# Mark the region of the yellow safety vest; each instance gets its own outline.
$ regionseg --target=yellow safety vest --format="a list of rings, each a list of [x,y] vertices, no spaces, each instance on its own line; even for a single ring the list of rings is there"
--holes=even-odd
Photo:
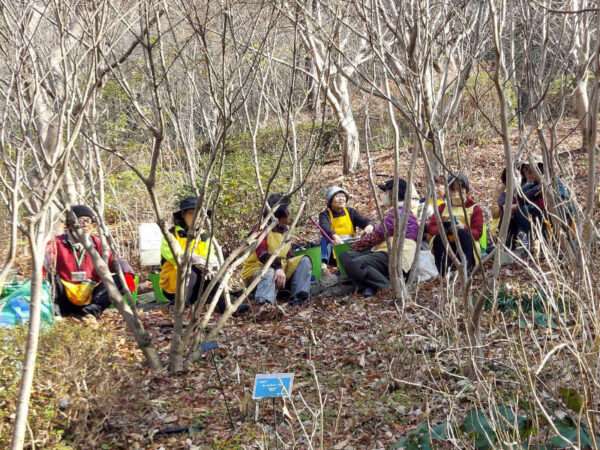
[[[470,207],[464,207],[464,209],[462,205],[452,205],[452,210],[454,218],[460,223],[466,227],[470,227],[472,214],[473,214],[474,205]],[[447,203],[441,214],[442,221],[450,221],[450,213]]]
[[[350,216],[348,209],[344,207],[344,214],[338,217],[334,217],[331,210],[328,207],[327,212],[330,220],[332,232],[336,234],[342,238],[351,237],[355,236],[355,228]]]
[[[454,218],[461,224],[466,227],[470,228],[471,220],[475,205],[468,207],[464,207],[460,205],[452,205],[452,210]],[[446,222],[450,221],[450,213],[447,203],[441,214],[442,221]],[[481,251],[479,241],[474,241],[474,248],[479,254]]]
[[[242,270],[242,277],[245,283],[249,284],[262,269],[263,265],[258,258],[256,252],[252,252],[244,263]],[[282,267],[288,279],[293,275],[302,257],[302,256],[293,257],[288,259],[287,256],[291,248],[291,244],[287,243],[280,248],[278,255],[281,259]],[[267,234],[267,246],[269,254],[274,254],[281,244],[283,240],[284,234],[272,231]]]
[[[92,300],[93,291],[98,284],[99,283],[93,282],[87,282],[73,283],[62,279],[58,280],[63,284],[64,290],[67,297],[69,301],[75,305],[80,306],[85,306],[90,304]]]
[[[168,244],[167,240],[163,238],[161,245],[161,255],[165,260],[161,267],[160,278],[160,287],[166,292],[172,294],[176,293],[177,277],[177,266],[173,255]],[[217,263],[216,258],[215,239],[210,246],[210,239],[204,240],[193,241],[190,245],[192,246],[192,253],[210,261],[214,264]],[[179,252],[184,253],[187,243],[187,237],[180,235],[180,231],[184,230],[180,227],[176,227],[174,236],[179,247]],[[209,246],[211,250],[210,255],[208,254]]]

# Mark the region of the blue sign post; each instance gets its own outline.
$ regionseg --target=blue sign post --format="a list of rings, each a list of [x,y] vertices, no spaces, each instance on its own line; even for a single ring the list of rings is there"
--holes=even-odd
[[[277,431],[277,412],[275,406],[276,398],[291,398],[291,394],[293,386],[294,374],[292,373],[276,373],[272,374],[256,374],[252,398],[255,400],[268,399],[272,399],[273,409],[273,420],[276,448],[278,448]]]
[[[274,374],[256,374],[253,395],[253,399],[257,400],[269,398],[290,398],[293,385],[294,373],[276,373]]]

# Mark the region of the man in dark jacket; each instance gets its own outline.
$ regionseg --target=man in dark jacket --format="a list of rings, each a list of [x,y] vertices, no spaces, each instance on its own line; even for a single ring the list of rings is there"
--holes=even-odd
[[[79,242],[74,238],[73,231],[76,224],[71,221],[72,214],[68,213],[66,219],[66,232],[52,240],[48,245],[45,262],[45,270],[54,285],[54,296],[55,302],[59,307],[61,315],[73,315],[77,316],[88,315],[99,317],[110,304],[110,299],[106,288],[94,267],[91,256]],[[103,248],[100,238],[92,234],[95,216],[92,210],[84,205],[74,205],[71,210],[78,222],[79,227],[83,233],[89,235],[96,250],[105,258],[111,271],[116,272],[120,264],[128,287],[132,293],[135,289],[133,270],[125,261],[117,261],[109,251]],[[118,276],[114,274],[114,279],[121,292],[125,292]]]

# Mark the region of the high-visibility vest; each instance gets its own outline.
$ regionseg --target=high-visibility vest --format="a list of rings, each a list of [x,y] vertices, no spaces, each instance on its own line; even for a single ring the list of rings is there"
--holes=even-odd
[[[262,269],[263,265],[258,258],[256,252],[252,252],[246,260],[243,266],[241,275],[245,283],[249,284],[257,274]],[[288,259],[287,256],[291,248],[291,243],[285,243],[278,252],[278,255],[281,259],[282,267],[288,279],[292,276],[302,258],[302,256],[293,257]],[[276,231],[270,231],[267,235],[267,246],[269,254],[274,254],[281,244],[283,240],[284,234]]]
[[[164,260],[161,268],[160,277],[160,286],[162,290],[173,295],[176,292],[177,278],[177,266],[173,255],[168,244],[167,240],[163,238],[161,245],[161,255]],[[205,240],[198,239],[193,241],[190,245],[192,246],[192,254],[197,255],[209,261],[209,265],[218,265],[216,258],[216,253],[215,246],[216,242],[213,238],[212,245],[209,238]],[[177,253],[181,254],[185,251],[188,239],[183,228],[176,226],[173,234],[179,247]],[[209,254],[209,246],[210,248],[210,257]]]
[[[453,218],[466,228],[470,228],[471,224],[471,219],[476,205],[475,204],[469,207],[464,207],[461,205],[453,205],[452,208]],[[450,222],[450,212],[447,204],[446,203],[441,215],[442,221],[446,222]],[[474,241],[474,249],[478,252],[476,253],[481,253],[481,243],[478,241]],[[486,247],[487,249],[487,232],[484,239]],[[482,230],[482,239],[483,237],[483,231],[486,230]]]

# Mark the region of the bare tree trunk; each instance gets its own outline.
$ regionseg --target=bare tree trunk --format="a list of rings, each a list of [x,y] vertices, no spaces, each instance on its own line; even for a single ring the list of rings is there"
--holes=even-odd
[[[582,148],[588,148],[590,141],[590,136],[588,116],[589,110],[588,85],[588,76],[584,74],[577,84],[574,94],[574,98],[577,117],[581,126]]]
[[[360,146],[358,130],[351,108],[348,108],[341,114],[343,117],[340,123],[340,134],[342,145],[343,173],[348,174],[352,173],[359,168],[360,158]]]
[[[19,169],[17,169],[15,175],[15,186],[12,195],[11,201],[12,207],[10,223],[11,225],[9,250],[6,259],[5,263],[0,273],[0,294],[2,291],[2,287],[16,259],[18,244],[17,234],[18,230],[18,190],[17,188],[20,182],[18,179]],[[19,161],[20,157],[21,153],[19,153]]]
[[[598,114],[600,106],[600,87],[599,83],[600,71],[600,42],[598,42],[596,50],[595,61],[595,78],[591,98],[591,105],[588,105],[588,109],[585,121],[586,126],[582,131],[584,137],[583,148],[586,149],[588,156],[588,177],[586,199],[586,208],[585,219],[583,229],[583,240],[587,246],[587,255],[590,255],[594,234],[594,225],[593,221],[596,202],[596,188],[598,180],[597,171],[597,148],[596,144],[598,133]],[[598,20],[600,24],[600,15]]]
[[[359,168],[360,158],[360,145],[358,129],[352,110],[351,98],[347,79],[345,75],[340,74],[336,79],[329,87],[325,86],[326,96],[339,121],[339,133],[342,149],[343,173],[346,175],[354,172]]]
[[[16,416],[11,445],[11,450],[22,450],[24,445],[27,420],[38,347],[41,316],[41,300],[43,277],[42,272],[46,237],[42,227],[36,231],[36,226],[31,223],[28,235],[33,262],[31,281],[30,316],[27,341],[17,404]]]
[[[138,316],[134,313],[128,303],[125,302],[114,281],[110,270],[107,264],[102,257],[96,250],[92,242],[77,231],[74,232],[79,242],[83,244],[86,250],[90,254],[95,269],[107,289],[111,302],[115,305],[144,355],[149,365],[153,369],[160,369],[162,366],[158,353],[152,344],[151,337],[144,327]]]
[[[507,102],[505,90],[506,68],[504,58],[504,51],[501,37],[503,24],[500,19],[502,15],[502,11],[498,11],[494,2],[490,1],[489,3],[492,14],[492,32],[495,49],[495,57],[496,65],[493,80],[500,106],[501,134],[504,152],[504,159],[506,170],[506,194],[505,205],[498,240],[497,251],[494,263],[492,276],[494,285],[500,273],[504,245],[506,241],[508,233],[511,214],[511,206],[513,201],[514,191],[514,176],[513,171],[514,167],[509,123]]]

